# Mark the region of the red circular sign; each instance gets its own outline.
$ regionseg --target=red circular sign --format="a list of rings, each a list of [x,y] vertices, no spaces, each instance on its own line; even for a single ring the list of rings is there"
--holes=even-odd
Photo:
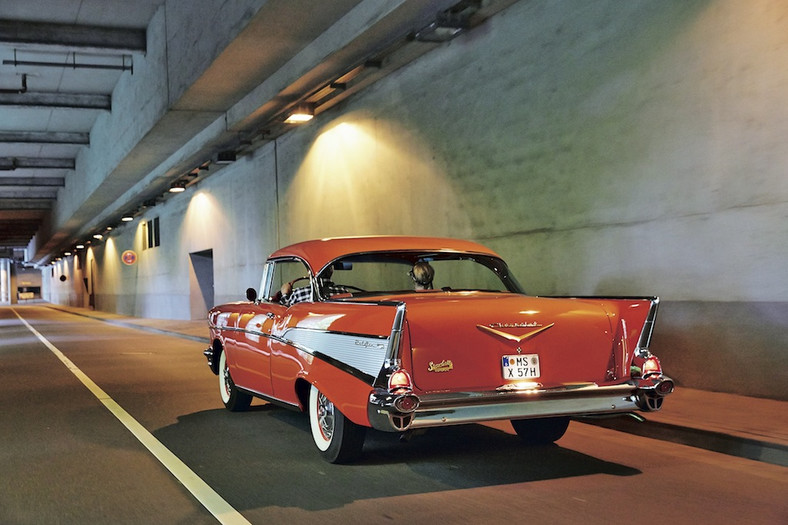
[[[121,258],[124,264],[129,265],[134,265],[137,259],[137,254],[132,250],[127,250],[122,253]]]

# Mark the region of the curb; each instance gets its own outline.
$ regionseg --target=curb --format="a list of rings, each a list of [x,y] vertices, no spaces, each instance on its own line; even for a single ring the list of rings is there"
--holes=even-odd
[[[47,305],[46,308],[66,313],[123,327],[141,330],[162,335],[172,336],[203,343],[210,344],[210,340],[208,337],[196,336],[158,328],[146,326],[115,319],[111,319],[56,307]]]
[[[712,431],[660,422],[646,421],[641,422],[630,418],[623,417],[614,419],[594,420],[580,419],[581,422],[636,435],[682,444],[711,451],[782,466],[788,466],[788,447],[778,444]]]

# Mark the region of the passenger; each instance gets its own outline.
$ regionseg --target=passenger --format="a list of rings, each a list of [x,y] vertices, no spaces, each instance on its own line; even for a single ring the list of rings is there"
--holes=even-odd
[[[415,290],[419,291],[422,290],[429,290],[433,288],[434,270],[430,264],[426,262],[417,262],[409,273],[409,276],[413,279]]]

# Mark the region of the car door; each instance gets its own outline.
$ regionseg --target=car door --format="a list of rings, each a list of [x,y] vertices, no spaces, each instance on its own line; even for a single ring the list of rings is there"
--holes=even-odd
[[[251,302],[240,307],[236,322],[237,329],[234,333],[234,361],[233,378],[237,385],[251,391],[270,396],[271,393],[270,352],[268,342],[268,334],[270,334],[273,317],[264,304],[257,304]]]
[[[297,404],[298,400],[293,386],[295,379],[301,368],[300,357],[292,344],[283,337],[289,325],[295,323],[303,316],[308,316],[308,309],[303,308],[312,301],[312,281],[310,269],[303,260],[293,258],[276,260],[270,268],[269,279],[265,280],[263,295],[267,300],[263,303],[270,315],[268,346],[270,354],[272,391],[275,398],[290,403]],[[289,283],[291,291],[289,297],[298,297],[306,301],[293,303],[293,300],[282,299],[279,293],[283,285]]]
[[[227,337],[228,343],[232,345],[232,352],[228,355],[234,380],[236,385],[268,397],[274,397],[271,376],[271,336],[274,324],[283,317],[286,307],[280,304],[277,297],[272,297],[284,282],[290,282],[304,275],[308,275],[308,271],[303,263],[287,260],[267,262],[263,272],[261,297],[256,300],[236,305],[236,310],[228,320],[228,325],[232,325]]]

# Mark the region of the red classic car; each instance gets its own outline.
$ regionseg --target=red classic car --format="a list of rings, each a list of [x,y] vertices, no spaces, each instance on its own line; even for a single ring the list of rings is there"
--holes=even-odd
[[[308,413],[314,441],[323,457],[331,462],[348,462],[360,456],[367,428],[402,433],[418,428],[509,419],[516,433],[529,443],[551,443],[565,434],[570,418],[658,410],[665,396],[673,391],[673,381],[663,374],[660,362],[648,349],[658,306],[656,297],[536,297],[526,295],[501,258],[490,249],[472,242],[440,238],[382,236],[326,239],[304,242],[274,252],[265,264],[260,291],[247,290],[247,300],[214,307],[208,315],[212,345],[204,352],[212,371],[218,375],[221,400],[230,411],[245,410],[254,396]]]

